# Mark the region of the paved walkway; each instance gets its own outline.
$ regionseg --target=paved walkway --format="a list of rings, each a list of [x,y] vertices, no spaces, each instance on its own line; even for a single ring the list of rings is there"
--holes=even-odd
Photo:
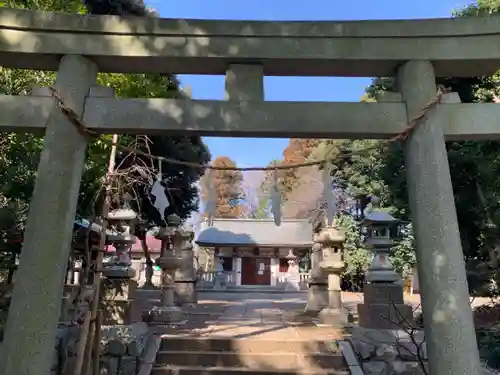
[[[188,313],[188,324],[168,330],[167,334],[172,334],[190,337],[207,337],[241,339],[246,338],[270,340],[290,339],[309,340],[328,340],[342,338],[344,333],[342,330],[331,328],[317,327],[310,323],[293,319],[298,313],[303,311],[306,301],[306,294],[302,293],[293,294],[259,293],[199,293],[199,304]],[[155,292],[150,292],[151,297]]]
[[[209,322],[205,328],[198,331],[201,336],[216,337],[267,339],[283,339],[326,340],[340,338],[344,335],[342,330],[331,328],[319,328],[308,322],[299,322],[293,319],[294,314],[303,311],[305,303],[304,295],[281,295],[260,293],[256,294],[244,293],[246,294],[236,294],[232,297],[217,295],[218,299],[222,297],[228,302],[228,308],[216,320]]]
[[[299,313],[303,311],[306,304],[307,293],[285,293],[281,294],[260,292],[252,293],[247,292],[237,293],[213,292],[199,293],[199,303],[194,309],[188,309],[188,324],[173,329],[168,333],[193,337],[219,337],[273,339],[288,338],[325,340],[343,337],[343,330],[314,326],[309,319],[302,321],[295,319]],[[362,293],[345,293],[341,296],[345,308],[356,316],[357,305],[363,301]],[[159,291],[143,291],[138,293],[144,301],[152,307],[155,300],[159,300]],[[406,295],[405,300],[413,305],[415,310],[419,309],[420,301],[419,296],[410,296]],[[474,306],[487,303],[488,299],[476,299],[472,302]],[[141,304],[143,309],[147,305]]]

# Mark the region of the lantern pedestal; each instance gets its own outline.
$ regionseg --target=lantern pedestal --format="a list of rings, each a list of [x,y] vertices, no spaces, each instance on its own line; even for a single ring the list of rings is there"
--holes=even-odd
[[[104,278],[101,287],[102,297],[100,303],[103,313],[103,324],[130,324],[132,319],[131,314],[133,301],[137,287],[137,282],[133,279],[137,273],[132,266],[132,262],[128,254],[136,240],[132,232],[137,215],[130,207],[130,197],[126,194],[123,198],[123,207],[109,212],[107,219],[110,223],[115,223],[114,225],[118,232],[117,234],[111,234],[107,235],[107,240],[113,244],[117,252],[110,263],[104,264],[102,274]]]
[[[308,285],[308,295],[306,308],[306,312],[314,314],[318,313],[328,306],[328,286],[327,282],[311,280]]]
[[[372,249],[373,257],[371,264],[366,274],[365,281],[373,283],[392,283],[400,281],[401,279],[400,275],[396,273],[389,259],[390,248],[393,244],[392,240],[386,239],[369,238],[366,242]]]
[[[340,282],[341,274],[344,268],[342,245],[345,240],[345,236],[344,232],[334,227],[325,227],[314,239],[315,242],[321,244],[322,252],[322,260],[319,264],[320,271],[319,275],[327,275],[328,281],[328,304],[319,314],[320,325],[325,326],[344,327],[348,322],[348,316],[347,312],[343,307],[341,299],[341,287]]]
[[[184,313],[175,303],[175,293],[176,289],[175,276],[176,272],[183,266],[183,257],[177,255],[182,247],[184,239],[183,231],[179,228],[181,223],[180,219],[177,215],[173,214],[167,217],[167,221],[168,227],[160,229],[157,237],[162,241],[161,257],[156,260],[156,264],[162,269],[162,275],[161,298],[160,305],[155,307],[150,311],[149,318],[152,324],[158,325],[183,324],[187,321]]]
[[[312,248],[311,258],[312,268],[308,285],[308,295],[306,308],[306,312],[312,314],[317,314],[323,309],[328,306],[328,285],[327,278],[324,276],[320,267],[320,262],[323,260],[321,244],[315,243]]]
[[[404,304],[403,291],[402,286],[397,283],[372,283],[364,285],[364,303],[358,305],[358,310],[359,324],[361,327],[378,329],[389,329],[394,330],[401,329],[412,323],[413,319],[413,310],[411,306]]]
[[[101,295],[100,308],[103,312],[103,324],[108,325],[124,325],[131,324],[132,316],[132,308],[135,298],[137,286],[137,282],[129,278],[111,278],[105,277],[101,284]]]
[[[340,275],[344,266],[343,261],[336,261],[329,260],[321,262],[321,267],[328,275],[328,306],[319,312],[320,324],[326,326],[337,326],[341,327],[347,325],[348,321],[348,313],[343,307],[341,298]]]
[[[179,230],[178,236],[180,237],[181,247],[181,255],[182,261],[179,269],[175,273],[175,301],[177,305],[192,305],[197,304],[198,301],[196,288],[196,273],[194,267],[194,260],[193,247],[191,242],[194,236],[193,231]]]
[[[131,267],[131,262],[128,256],[127,252],[132,243],[136,241],[135,240],[127,239],[117,239],[113,242],[117,252],[117,254],[112,262],[103,266],[103,280],[101,284],[101,308],[104,312],[103,319],[103,324],[131,324],[131,317],[132,305],[135,298],[137,283],[134,279],[136,273],[135,269]]]
[[[156,263],[162,270],[162,285],[160,306],[156,306],[151,310],[150,315],[153,324],[167,325],[168,324],[183,324],[186,320],[183,312],[175,303],[175,295],[176,285],[174,279],[175,272],[180,266],[182,262],[182,258],[177,256],[174,254],[167,254],[157,259]]]

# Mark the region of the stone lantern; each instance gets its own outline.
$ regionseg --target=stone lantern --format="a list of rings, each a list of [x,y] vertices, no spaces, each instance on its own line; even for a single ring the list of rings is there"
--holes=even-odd
[[[341,275],[344,268],[343,253],[343,243],[345,240],[345,235],[344,231],[340,230],[333,226],[327,226],[320,231],[314,238],[314,242],[321,244],[322,248],[322,260],[319,265],[322,273],[327,276],[328,282],[328,305],[319,313],[320,322],[322,325],[333,326],[345,326],[348,322],[348,315],[341,302],[341,284],[340,286]]]
[[[124,198],[124,203],[122,208],[111,211],[107,217],[108,222],[115,223],[118,228],[118,233],[107,236],[108,242],[112,243],[116,250],[116,254],[109,263],[104,266],[103,275],[108,278],[127,278],[129,279],[135,277],[135,270],[131,267],[132,263],[129,254],[132,247],[136,242],[136,238],[133,234],[134,223],[137,217],[136,212],[130,208],[128,199]]]
[[[362,227],[366,228],[367,236],[365,243],[371,250],[373,255],[371,264],[364,279],[368,282],[396,282],[400,280],[400,276],[396,273],[389,259],[390,250],[394,243],[391,237],[391,229],[397,225],[399,221],[386,212],[380,211],[378,198],[373,197],[371,201],[372,205],[372,210],[366,215],[361,224]]]
[[[293,250],[289,250],[289,252],[286,257],[288,264],[288,268],[286,278],[285,290],[290,291],[300,291],[300,272],[297,260],[297,256],[294,254]]]
[[[136,241],[133,230],[137,216],[136,212],[130,207],[131,196],[127,194],[123,197],[123,204],[121,208],[111,211],[107,216],[107,221],[117,229],[116,233],[107,236],[107,241],[113,244],[116,250],[115,256],[107,263],[103,265],[103,271],[104,281],[102,285],[102,301],[105,306],[113,305],[113,308],[104,309],[106,311],[112,311],[112,316],[105,316],[106,323],[123,324],[127,324],[130,322],[131,304],[134,298],[137,285],[135,280],[131,280],[135,277],[135,270],[131,267],[132,263],[129,256],[129,252]]]
[[[225,271],[223,266],[224,262],[224,258],[220,257],[216,257],[215,262],[215,270],[214,285],[214,289],[221,290],[225,290],[227,287],[227,275]]]
[[[171,324],[182,324],[186,322],[184,312],[175,304],[175,292],[176,288],[175,279],[175,273],[183,265],[183,260],[181,256],[176,253],[179,245],[183,240],[183,235],[179,229],[181,222],[179,216],[172,214],[167,217],[167,222],[168,226],[165,228],[160,228],[157,238],[161,240],[162,244],[161,251],[161,256],[156,260],[156,264],[162,269],[161,296],[160,305],[153,308],[150,313],[151,323],[164,325]],[[171,244],[173,248],[169,248]]]
[[[389,329],[399,329],[404,321],[411,322],[412,318],[412,307],[404,304],[402,283],[400,282],[401,278],[395,271],[389,260],[390,250],[394,242],[391,236],[391,229],[395,227],[399,221],[387,213],[380,210],[378,198],[371,198],[372,209],[366,215],[361,224],[366,230],[367,237],[365,242],[373,253],[372,262],[365,277],[364,294],[364,303],[358,305],[359,325],[366,328]]]

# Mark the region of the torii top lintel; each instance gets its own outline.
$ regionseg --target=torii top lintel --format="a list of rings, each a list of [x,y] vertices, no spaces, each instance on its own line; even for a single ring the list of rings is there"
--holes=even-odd
[[[399,64],[408,60],[428,60],[434,63],[436,76],[477,76],[493,74],[500,66],[500,51],[497,46],[500,33],[500,17],[445,19],[359,21],[287,22],[194,20],[84,15],[10,9],[2,8],[0,12],[0,60],[3,66],[22,68],[56,70],[61,55],[76,54],[88,56],[98,63],[100,70],[106,72],[197,74],[224,74],[230,63],[262,64],[265,75],[290,76],[391,76]]]

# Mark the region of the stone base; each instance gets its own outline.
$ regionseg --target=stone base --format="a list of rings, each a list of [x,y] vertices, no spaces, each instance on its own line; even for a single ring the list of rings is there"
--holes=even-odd
[[[128,300],[102,300],[100,303],[100,308],[103,312],[103,325],[126,325],[131,324],[131,310],[132,301]]]
[[[300,284],[298,280],[294,281],[286,281],[285,283],[285,287],[284,289],[285,291],[298,292],[300,291]]]
[[[362,327],[366,328],[383,329],[396,330],[413,324],[413,310],[411,306],[403,304],[394,305],[382,304],[358,304],[358,324]]]
[[[365,285],[363,289],[364,295],[364,303],[358,305],[359,326],[367,328],[390,329],[402,329],[404,326],[413,325],[413,311],[411,306],[404,304],[403,290],[401,285],[394,283],[371,283]]]
[[[403,289],[401,285],[394,283],[371,283],[369,284],[365,284],[363,288],[364,304],[381,304],[404,304]]]
[[[345,327],[348,323],[348,314],[346,310],[342,308],[338,309],[331,308],[325,307],[319,314],[319,326],[340,327]]]
[[[359,327],[354,327],[352,333],[350,340],[354,350],[362,362],[361,364],[365,374],[381,374],[396,373],[422,375],[428,373],[422,370],[422,366],[427,368],[427,350],[423,331],[414,331],[411,335],[405,331],[397,330],[370,329]]]
[[[323,284],[317,283],[319,284],[309,284],[307,304],[306,307],[306,312],[314,313],[318,313],[326,307],[328,306],[328,288],[327,283]]]
[[[131,267],[119,266],[105,266],[103,269],[103,276],[110,279],[131,279],[135,277],[136,273],[135,269]]]
[[[365,279],[366,281],[371,282],[396,282],[400,280],[401,278],[399,274],[398,274],[393,270],[375,270],[371,271],[369,270],[366,274]]]
[[[183,324],[187,321],[184,313],[179,307],[175,306],[170,306],[166,307],[162,306],[157,306],[152,309],[150,314],[151,322],[150,324],[157,325],[179,324]]]
[[[216,273],[214,281],[214,284],[213,289],[218,290],[226,290],[227,288],[227,278],[225,274],[220,273]]]
[[[123,301],[131,299],[134,299],[137,288],[137,283],[135,280],[127,279],[110,279],[106,278],[102,280],[101,287],[101,298],[105,300],[119,301]]]
[[[392,362],[388,362],[384,359],[380,360],[373,360],[362,363],[363,374],[366,375],[396,374],[401,375],[428,375],[429,371],[427,363],[421,364],[417,362],[401,361],[397,360]],[[423,365],[424,369],[421,369]]]
[[[175,287],[175,300],[176,304],[180,305],[193,304],[197,304],[198,300],[198,297],[196,289],[196,281],[189,281],[177,282],[176,280]]]
[[[137,287],[137,282],[129,279],[110,279],[106,278],[102,280],[101,287],[101,295],[100,308],[103,312],[103,324],[107,325],[120,324],[131,324],[131,305],[135,295]]]

